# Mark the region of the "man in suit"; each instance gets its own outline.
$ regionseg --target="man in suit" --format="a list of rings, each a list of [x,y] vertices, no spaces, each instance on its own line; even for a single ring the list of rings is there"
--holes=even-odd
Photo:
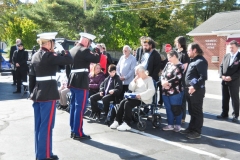
[[[240,54],[238,50],[239,43],[238,45],[237,41],[233,40],[234,41],[231,41],[229,45],[230,49],[230,53],[227,53],[224,57],[222,62],[220,66],[220,78],[222,78],[222,113],[216,117],[219,119],[224,119],[228,118],[229,107],[229,103],[230,97],[232,101],[233,113],[232,112],[233,117],[232,121],[234,122],[238,122],[239,112],[239,93],[240,63]]]
[[[9,62],[13,64],[13,55],[14,51],[18,50],[18,49],[17,45],[21,43],[21,39],[16,39],[16,45],[12,46],[11,45],[10,54],[10,58]],[[17,84],[17,80],[15,72],[15,68],[12,72],[13,78],[13,84],[11,85],[16,85]]]

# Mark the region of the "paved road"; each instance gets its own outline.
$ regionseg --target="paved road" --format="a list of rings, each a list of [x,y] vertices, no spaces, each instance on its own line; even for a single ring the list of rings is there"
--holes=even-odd
[[[207,81],[207,91],[204,103],[204,125],[201,139],[193,140],[188,140],[182,135],[171,131],[167,132],[161,130],[162,127],[166,125],[166,117],[164,108],[160,110],[163,118],[162,123],[160,128],[153,128],[149,121],[145,132],[138,132],[135,122],[132,124],[133,130],[126,132],[120,132],[109,128],[101,123],[93,123],[85,118],[84,123],[84,130],[86,134],[90,134],[93,139],[80,142],[70,139],[69,114],[66,112],[57,110],[54,132],[53,133],[53,152],[59,156],[61,160],[73,160],[88,159],[92,160],[119,159],[138,159],[142,160],[165,159],[171,160],[178,159],[194,160],[227,159],[238,160],[240,156],[240,125],[232,123],[230,119],[225,121],[218,121],[215,116],[221,112],[221,88],[220,81],[217,77],[217,72],[209,71],[209,81]],[[11,84],[12,76],[0,76],[0,160],[34,160],[34,131],[32,102],[26,99],[25,95],[22,99],[21,95],[12,94],[15,88]],[[187,116],[186,123],[182,125],[183,128],[187,127],[190,116]]]

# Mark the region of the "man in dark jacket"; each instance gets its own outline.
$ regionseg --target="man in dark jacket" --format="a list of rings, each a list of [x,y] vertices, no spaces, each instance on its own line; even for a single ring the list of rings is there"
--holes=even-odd
[[[116,73],[116,66],[113,64],[111,64],[108,69],[109,76],[102,82],[100,88],[100,92],[91,96],[90,98],[92,111],[96,116],[97,119],[101,118],[100,117],[101,110],[99,109],[97,101],[100,100],[104,101],[103,102],[103,106],[104,106],[103,110],[106,116],[109,110],[110,101],[115,101],[113,102],[119,103],[118,100],[122,90],[122,81],[121,81],[119,76]]]
[[[191,60],[185,76],[185,91],[186,97],[188,104],[188,110],[191,117],[189,125],[187,129],[185,130],[181,130],[180,133],[182,134],[186,134],[186,138],[192,139],[201,138],[201,132],[203,124],[203,99],[205,95],[205,82],[207,79],[207,73],[208,65],[207,61],[203,56],[203,52],[199,45],[196,43],[192,43],[188,45],[188,54]]]
[[[12,61],[14,65],[15,71],[17,82],[17,88],[15,92],[12,93],[21,93],[21,89],[22,81],[25,82],[27,82],[27,77],[28,67],[27,63],[28,57],[28,52],[23,48],[23,44],[21,43],[20,42],[17,46],[18,48],[19,49],[15,51],[13,55]]]
[[[70,88],[71,94],[71,99],[70,118],[71,136],[73,139],[80,140],[85,138],[89,138],[91,137],[85,134],[84,133],[82,128],[83,124],[83,116],[87,103],[88,96],[89,90],[89,69],[90,63],[99,63],[100,59],[100,54],[91,52],[89,48],[92,42],[96,37],[93,35],[86,33],[80,33],[81,38],[78,44],[70,50],[70,54],[72,55],[74,61],[72,65],[66,67],[66,72],[69,73],[69,77],[68,86]]]
[[[161,58],[159,52],[155,50],[156,46],[154,40],[149,37],[148,37],[144,39],[143,50],[144,48],[144,53],[141,58],[140,63],[140,64],[144,66],[145,68],[149,73],[148,75],[152,77],[156,82],[159,81],[159,74],[161,66]]]
[[[220,66],[220,78],[222,78],[222,113],[216,117],[220,119],[224,119],[228,118],[229,107],[229,103],[230,97],[232,101],[233,113],[232,112],[233,117],[232,121],[237,123],[238,122],[239,112],[239,89],[240,69],[240,53],[238,50],[239,43],[238,45],[237,41],[234,40],[230,42],[230,53],[226,54],[223,59],[223,61]]]
[[[21,40],[19,39],[16,40],[16,45],[12,46],[11,45],[10,53],[10,57],[9,62],[13,64],[13,55],[14,51],[18,50],[17,44],[21,43]],[[13,84],[11,85],[16,85],[17,83],[17,79],[15,74],[15,70],[13,68],[12,72],[13,80]]]

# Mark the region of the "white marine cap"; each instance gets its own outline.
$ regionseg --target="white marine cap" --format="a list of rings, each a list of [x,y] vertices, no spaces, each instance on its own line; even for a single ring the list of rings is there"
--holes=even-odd
[[[58,33],[59,32],[45,32],[47,33],[42,33],[37,35],[38,38],[40,39],[51,40],[55,39],[55,38]]]
[[[88,33],[82,32],[79,33],[81,37],[84,37],[92,41],[97,37],[93,35]]]

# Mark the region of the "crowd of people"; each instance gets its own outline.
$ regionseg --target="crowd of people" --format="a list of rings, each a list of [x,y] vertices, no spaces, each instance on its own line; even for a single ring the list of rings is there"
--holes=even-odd
[[[13,85],[17,84],[17,90],[13,93],[21,93],[21,81],[27,81],[27,72],[29,72],[29,90],[33,101],[35,128],[35,151],[37,159],[58,159],[58,157],[52,153],[52,130],[54,125],[56,100],[60,99],[58,109],[64,109],[69,108],[70,116],[70,137],[76,140],[88,139],[92,138],[83,131],[83,117],[87,105],[91,106],[93,118],[97,123],[102,119],[106,120],[109,110],[110,103],[120,104],[114,120],[110,128],[123,131],[131,129],[132,113],[132,109],[142,103],[147,104],[153,103],[153,97],[156,93],[156,86],[159,90],[158,105],[166,107],[167,122],[168,124],[162,128],[165,131],[173,131],[185,134],[187,138],[192,139],[201,138],[201,132],[203,125],[203,101],[205,94],[205,83],[207,76],[208,63],[203,56],[203,51],[197,43],[190,43],[187,47],[186,38],[182,36],[177,37],[174,42],[176,50],[174,49],[167,51],[167,57],[165,57],[156,50],[156,42],[150,37],[142,36],[140,39],[141,46],[137,49],[133,51],[129,45],[123,46],[123,54],[120,58],[117,65],[113,64],[110,54],[106,52],[106,45],[102,43],[98,43],[96,48],[90,47],[96,37],[88,33],[80,33],[80,39],[70,51],[65,51],[64,55],[57,55],[54,51],[54,42],[57,33],[43,33],[38,35],[38,41],[40,48],[33,56],[31,62],[30,67],[27,66],[27,54],[24,50],[23,43],[17,38],[16,45],[11,48],[10,61],[14,65],[13,78]],[[233,122],[238,122],[239,110],[239,91],[239,87],[240,67],[240,55],[238,51],[238,44],[235,40],[230,43],[231,53],[226,54],[220,68],[222,81],[223,103],[223,111],[217,118],[228,118],[229,104],[229,99],[232,98],[233,108]],[[58,65],[66,65],[66,75],[58,89],[55,75],[56,77],[56,73]],[[189,126],[183,130],[180,124],[185,123],[186,113],[187,105],[190,118]],[[134,98],[125,98],[124,94],[129,91],[136,95]],[[66,95],[70,92],[70,100],[68,104]],[[99,108],[99,100],[102,100],[103,108]]]

